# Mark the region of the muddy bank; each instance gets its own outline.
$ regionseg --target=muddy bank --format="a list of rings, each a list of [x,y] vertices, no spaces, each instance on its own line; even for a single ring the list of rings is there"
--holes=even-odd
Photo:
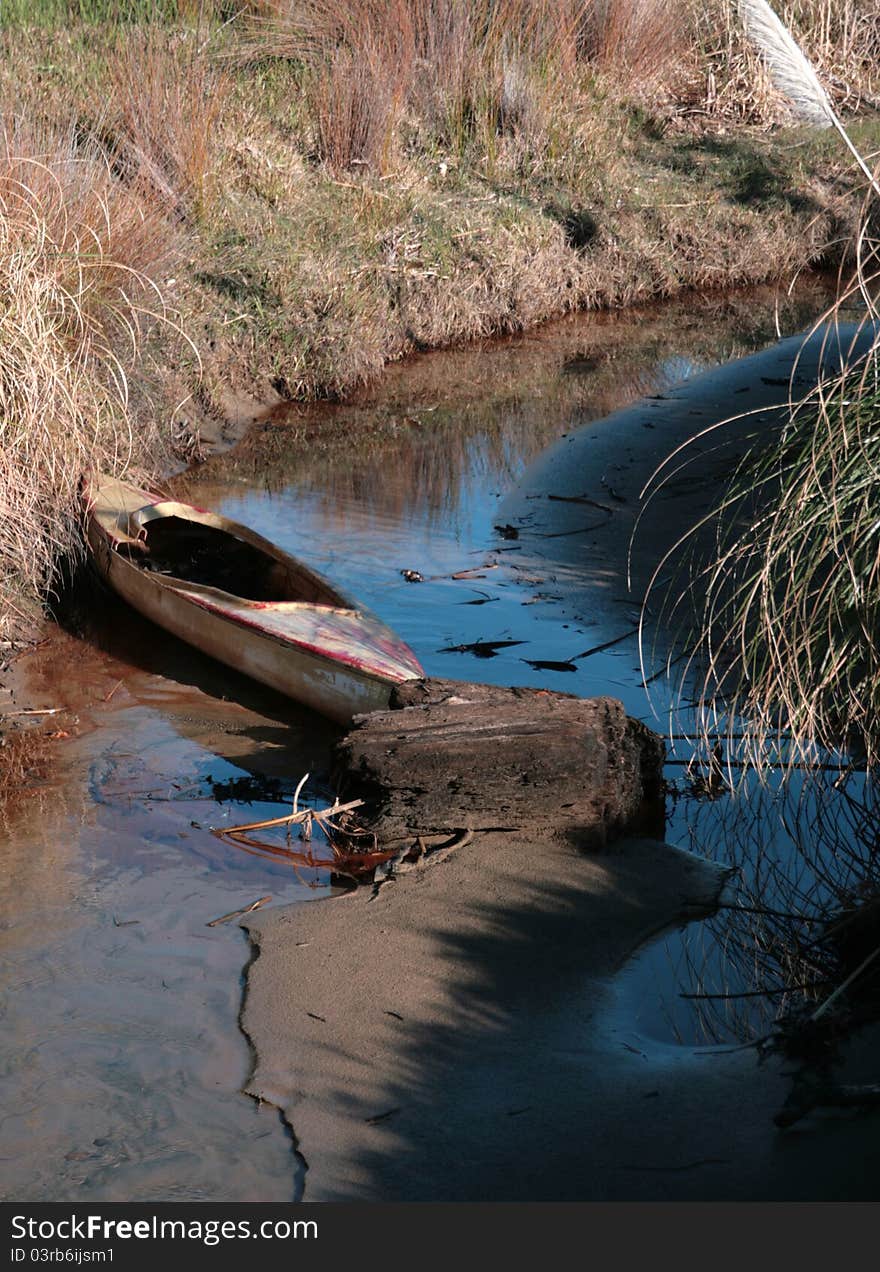
[[[583,701],[569,696],[430,680],[404,689],[390,711],[359,719],[335,752],[342,784],[372,794],[379,847],[415,837],[417,861],[399,855],[407,869],[338,903],[287,909],[244,921],[259,953],[249,970],[242,1022],[257,1056],[248,1092],[282,1108],[308,1168],[304,1197],[309,1200],[556,1200],[868,1198],[875,1193],[863,1166],[871,1157],[871,1123],[833,1125],[795,1156],[773,1125],[789,1091],[780,1063],[759,1064],[756,1049],[660,1048],[639,1038],[628,1013],[615,1008],[614,976],[634,950],[657,931],[714,910],[732,871],[652,838],[606,842],[615,830],[632,830],[659,789],[662,754],[658,739],[610,700]],[[469,829],[431,856],[427,834]]]
[[[441,863],[382,890],[373,901],[368,890],[309,912],[295,907],[246,922],[259,954],[251,966],[242,1022],[258,1057],[248,1091],[283,1108],[307,1167],[305,1200],[497,1200],[584,1199],[606,1195],[601,1181],[618,1146],[597,1157],[593,1146],[600,1108],[616,1110],[611,1129],[627,1104],[648,1094],[655,1078],[643,1079],[644,1061],[617,1042],[596,1044],[594,1021],[606,992],[607,977],[637,943],[692,905],[710,905],[720,888],[721,872],[658,843],[629,841],[608,857],[586,858],[559,841],[536,848],[521,836],[487,834]],[[634,1161],[645,1160],[644,1127],[635,1129]],[[680,1147],[670,1143],[662,1151],[680,1161]]]
[[[399,1201],[865,1199],[874,1197],[875,1121],[832,1118],[786,1137],[772,1125],[789,1087],[775,1062],[759,1066],[754,1051],[723,1053],[650,1046],[614,1010],[613,975],[640,942],[685,914],[709,907],[719,894],[720,869],[658,841],[623,841],[609,854],[585,856],[559,840],[537,847],[518,836],[486,835],[438,865],[391,886],[313,907],[288,907],[246,922],[259,954],[250,968],[243,1023],[258,1056],[248,1091],[283,1108],[307,1167],[304,1200]]]
[[[872,1198],[873,1122],[829,1122],[794,1145],[773,1126],[790,1086],[778,1060],[759,1065],[757,1049],[662,1048],[637,1036],[630,1010],[616,996],[615,975],[630,955],[657,931],[714,910],[732,871],[653,838],[605,843],[607,833],[633,827],[644,814],[645,797],[657,794],[662,756],[659,741],[612,702],[449,682],[408,686],[397,709],[361,719],[335,750],[344,785],[370,791],[381,812],[372,822],[382,847],[415,837],[417,860],[400,853],[401,873],[322,907],[295,906],[244,921],[256,948],[241,1021],[257,1056],[248,1092],[282,1109],[306,1166],[305,1200],[470,1201]],[[464,826],[470,834],[431,853],[430,833]],[[862,1041],[857,1059],[870,1077],[872,1049]]]

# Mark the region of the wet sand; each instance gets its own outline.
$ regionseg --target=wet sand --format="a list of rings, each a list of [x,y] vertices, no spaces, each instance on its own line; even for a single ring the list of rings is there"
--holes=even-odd
[[[306,1163],[304,1201],[505,1201],[870,1199],[876,1197],[876,1118],[818,1117],[785,1134],[772,1125],[789,1089],[775,1061],[759,1065],[754,1049],[731,1052],[657,1046],[637,1037],[614,999],[613,976],[630,953],[655,931],[714,899],[721,881],[719,869],[657,841],[625,841],[608,854],[587,858],[562,843],[536,849],[516,838],[487,835],[438,866],[388,887],[311,907],[289,907],[246,921],[259,955],[251,965],[242,1022],[258,1057],[248,1091],[282,1108]]]
[[[273,903],[310,895],[290,872],[223,846],[208,827],[254,815],[254,806],[219,801],[216,783],[246,779],[249,764],[266,773],[283,753],[285,771],[303,754],[312,764],[322,732],[288,703],[178,649],[159,632],[146,637],[123,606],[109,608],[116,634],[128,636],[114,654],[60,631],[17,663],[5,686],[32,709],[50,708],[58,714],[32,717],[16,788],[0,801],[0,943],[5,971],[0,999],[4,1027],[0,1045],[4,1098],[0,1122],[0,1192],[16,1201],[293,1201],[300,1185],[300,1169],[278,1112],[241,1094],[252,1061],[238,1026],[243,968],[249,956],[248,942],[234,922],[208,928],[208,922],[270,893]]]

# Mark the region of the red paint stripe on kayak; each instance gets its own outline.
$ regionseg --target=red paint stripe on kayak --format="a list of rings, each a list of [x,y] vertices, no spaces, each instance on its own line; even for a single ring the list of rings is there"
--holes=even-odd
[[[356,669],[377,679],[402,681],[423,676],[424,672],[413,652],[401,641],[401,655],[388,653],[395,661],[404,662],[410,665],[411,671],[386,668],[353,655],[338,654],[306,641],[284,636],[274,632],[259,623],[235,612],[181,590],[181,595],[189,602],[211,613],[218,614],[228,621],[250,628],[280,644],[289,645],[316,655],[327,661]]]

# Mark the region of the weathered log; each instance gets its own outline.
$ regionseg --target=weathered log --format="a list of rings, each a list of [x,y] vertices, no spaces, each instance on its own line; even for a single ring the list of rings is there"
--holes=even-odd
[[[609,697],[585,699],[554,692],[432,679],[402,685],[394,692],[390,710],[356,718],[353,728],[337,746],[335,761],[337,787],[363,796],[374,809],[371,824],[381,842],[413,835],[450,834],[456,830],[516,829],[534,839],[562,834],[588,846],[599,846],[618,833],[652,830],[663,833],[661,772],[664,752],[662,740],[642,723],[628,718],[621,703]]]

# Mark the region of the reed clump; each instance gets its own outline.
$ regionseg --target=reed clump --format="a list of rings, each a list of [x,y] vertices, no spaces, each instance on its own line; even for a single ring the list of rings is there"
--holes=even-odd
[[[572,140],[573,113],[583,105],[593,78],[612,72],[619,87],[645,89],[676,77],[675,63],[686,26],[686,6],[671,0],[513,0],[501,6],[489,0],[390,0],[291,0],[275,4],[249,25],[236,50],[241,59],[283,58],[301,69],[305,129],[314,155],[339,171],[360,167],[386,173],[408,152],[441,151],[460,160],[478,149],[491,162],[506,139],[519,138],[520,146],[546,148],[555,137]]]
[[[384,173],[408,150],[443,150],[460,158],[476,149],[485,150],[489,160],[507,136],[542,146],[559,127],[571,134],[571,120],[564,119],[584,96],[586,81],[596,74],[613,73],[620,87],[653,84],[672,75],[678,36],[684,32],[685,8],[675,0],[566,0],[549,6],[541,0],[513,0],[501,6],[489,0],[394,0],[389,4],[374,0],[300,0],[273,6],[273,16],[253,23],[238,50],[246,57],[280,57],[302,67],[307,122],[315,155],[335,168],[367,167]]]
[[[573,139],[572,114],[595,113],[597,82],[657,109],[668,125],[710,120],[769,125],[787,117],[787,105],[774,89],[756,52],[745,37],[734,0],[515,0],[503,5],[484,0],[277,0],[249,6],[252,20],[243,20],[235,51],[241,59],[283,58],[301,68],[305,126],[315,155],[340,171],[360,167],[387,173],[408,149],[438,147],[459,156],[479,145],[491,158],[511,135],[539,148]],[[782,21],[793,28],[841,107],[876,106],[880,89],[880,8],[875,0],[794,0],[778,7]]]
[[[707,564],[696,564],[691,582],[670,610],[697,615],[698,627],[683,638],[689,649],[688,677],[698,668],[704,730],[708,739],[724,729],[738,735],[737,751],[764,772],[771,753],[781,765],[819,762],[824,754],[848,753],[872,770],[880,759],[880,325],[872,300],[880,281],[877,243],[866,247],[859,277],[817,327],[831,348],[842,348],[842,370],[824,373],[814,389],[760,428],[708,522],[715,526],[717,549]],[[838,335],[842,309],[867,299],[869,307],[860,324],[861,340],[849,327]]]
[[[177,298],[198,223],[218,198],[217,140],[227,92],[225,72],[209,60],[200,28],[169,27],[169,20],[197,19],[199,4],[108,6],[81,11],[59,2],[30,8],[27,28],[7,37],[0,86],[0,120],[7,120],[0,144],[0,505],[0,632],[5,639],[22,631],[50,593],[58,560],[82,549],[78,483],[89,467],[158,475],[186,454],[198,453],[198,426],[177,409],[198,387],[199,353],[185,339],[171,298]],[[66,18],[74,18],[72,30],[51,30]],[[4,5],[4,23],[16,20]],[[48,29],[31,25],[42,18]]]
[[[95,125],[121,179],[137,186],[146,202],[155,202],[162,214],[173,221],[198,222],[220,195],[218,132],[229,101],[230,87],[228,75],[210,59],[197,30],[175,32],[150,24],[133,27],[115,46],[101,85],[101,98],[90,103]]]
[[[138,463],[154,471],[166,453],[160,427],[151,427],[146,412],[135,426],[129,382],[145,333],[163,308],[158,283],[167,269],[171,245],[167,230],[135,194],[114,178],[100,150],[71,136],[39,134],[20,126],[0,139],[0,535],[0,635],[14,637],[49,592],[57,560],[80,544],[77,490],[83,472],[94,466],[121,471]]]

